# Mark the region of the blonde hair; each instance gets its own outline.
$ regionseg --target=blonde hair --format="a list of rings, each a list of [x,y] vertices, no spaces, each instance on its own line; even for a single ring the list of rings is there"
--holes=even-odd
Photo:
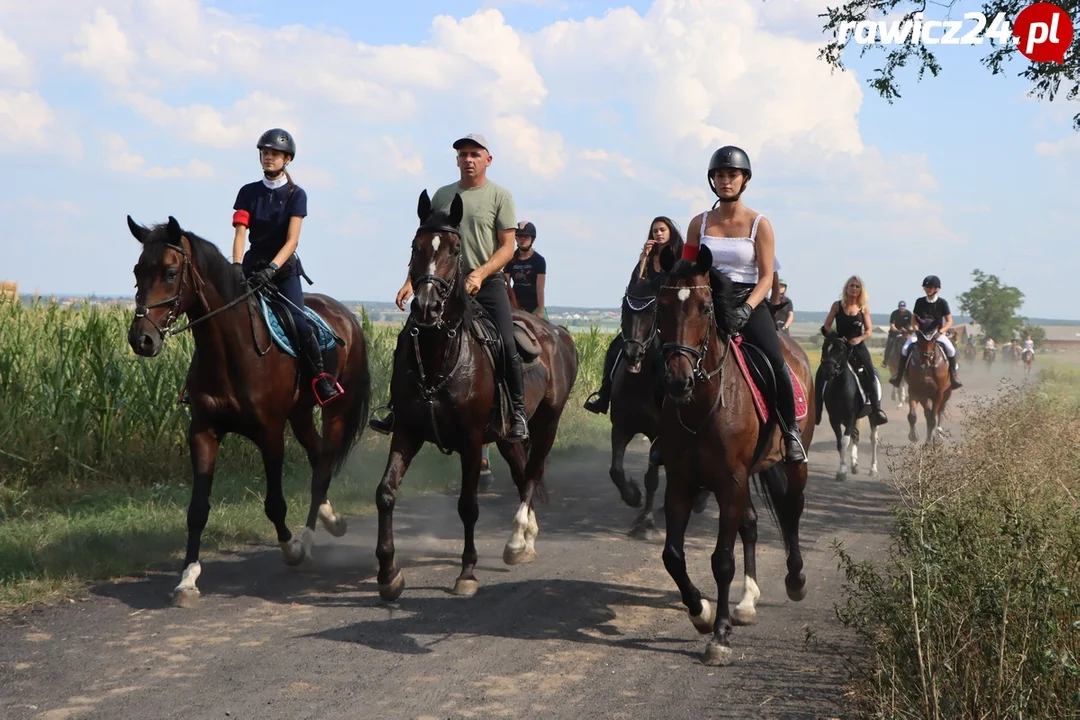
[[[860,293],[857,301],[859,309],[865,309],[869,303],[869,296],[865,284],[861,278],[856,275],[851,275],[845,282],[841,291],[840,296],[841,306],[847,301],[847,287],[852,281],[856,281],[859,285],[860,289]]]

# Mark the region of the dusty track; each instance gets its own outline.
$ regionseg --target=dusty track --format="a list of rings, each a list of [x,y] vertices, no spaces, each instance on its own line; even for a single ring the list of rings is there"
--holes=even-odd
[[[840,578],[830,544],[837,537],[858,557],[873,557],[885,547],[890,493],[884,482],[870,479],[868,431],[860,446],[860,472],[843,483],[833,480],[838,460],[832,433],[824,419],[811,449],[811,476],[802,528],[808,595],[800,604],[788,601],[783,588],[784,560],[775,526],[755,496],[761,514],[758,557],[761,592],[757,626],[735,628],[735,664],[711,669],[697,661],[705,639],[694,631],[660,559],[661,543],[632,540],[625,533],[637,511],[624,506],[607,477],[608,453],[551,462],[549,469],[550,503],[538,509],[537,562],[508,569],[500,560],[518,502],[505,472],[496,480],[495,491],[482,497],[477,533],[479,594],[470,599],[449,595],[463,546],[455,496],[436,496],[400,503],[395,517],[397,553],[407,581],[403,597],[391,607],[379,602],[375,582],[375,517],[351,518],[347,536],[336,540],[319,528],[314,562],[296,571],[283,566],[276,545],[214,560],[203,559],[202,602],[193,610],[165,608],[164,597],[178,581],[174,573],[96,587],[90,600],[9,618],[0,625],[0,718],[29,718],[321,718],[839,718],[846,669],[838,653],[854,651],[849,635],[836,621],[832,605],[840,601]],[[691,521],[687,550],[691,577],[709,599],[716,596],[708,560],[715,542],[715,500]],[[954,429],[966,397],[994,392],[998,378],[967,368],[945,429]],[[890,423],[881,430],[885,443],[907,446],[905,412],[886,402]],[[626,462],[640,482],[645,454],[637,443]],[[732,599],[738,601],[742,583],[740,547]],[[887,475],[887,457],[879,453],[880,471]],[[816,642],[805,643],[808,628]]]

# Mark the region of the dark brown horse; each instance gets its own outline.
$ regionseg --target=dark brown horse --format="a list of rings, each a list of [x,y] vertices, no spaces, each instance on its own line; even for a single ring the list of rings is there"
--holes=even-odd
[[[577,376],[578,362],[576,347],[568,331],[528,312],[514,310],[515,336],[522,359],[530,442],[526,444],[506,442],[508,403],[505,390],[499,392],[489,346],[499,331],[481,318],[479,306],[466,290],[459,226],[463,215],[463,201],[456,195],[449,213],[434,212],[425,189],[418,202],[419,227],[412,241],[410,275],[415,293],[409,318],[396,347],[391,386],[395,410],[395,422],[387,465],[375,496],[379,514],[378,559],[378,585],[381,598],[392,602],[404,591],[403,571],[394,563],[393,518],[397,490],[411,461],[425,442],[434,442],[444,454],[459,453],[463,480],[457,510],[464,526],[465,545],[460,575],[453,588],[457,595],[474,595],[479,586],[473,570],[478,559],[473,532],[479,513],[477,494],[483,444],[495,442],[508,464],[521,501],[502,559],[509,565],[534,561],[538,529],[533,497],[543,493],[545,464],[556,435],[558,423]],[[494,362],[501,364],[499,351],[495,349]]]
[[[799,528],[808,464],[783,464],[781,440],[774,407],[765,424],[760,421],[751,387],[742,373],[731,320],[733,291],[729,278],[711,270],[712,257],[708,247],[700,247],[696,261],[681,260],[675,266],[672,252],[664,250],[660,262],[669,275],[658,296],[661,335],[666,366],[665,381],[667,396],[663,407],[660,443],[667,474],[665,501],[666,535],[662,561],[677,585],[694,627],[702,634],[712,634],[702,660],[709,665],[729,665],[733,655],[730,643],[732,624],[728,595],[735,571],[734,542],[748,505],[750,476],[757,474],[759,487],[780,529],[787,554],[786,590],[790,599],[798,601],[805,597],[805,579],[799,541]],[[713,492],[718,502],[720,519],[716,548],[712,556],[712,570],[719,591],[715,609],[688,578],[684,548],[685,533],[695,495],[702,486]],[[813,382],[808,357],[788,334],[779,335],[785,359],[801,382],[810,407],[814,407]],[[799,422],[805,447],[811,446],[814,423],[809,412]],[[735,614],[759,593],[755,582],[749,578],[744,581],[744,597]]]
[[[906,341],[907,335],[900,333],[890,345],[887,352],[885,360],[890,373],[890,378],[895,377],[899,371],[902,348]],[[905,381],[901,380],[899,387],[890,385],[891,389],[891,399],[897,402],[897,407],[902,408],[907,400],[908,389]]]
[[[927,443],[931,442],[940,430],[940,424],[944,408],[952,393],[948,364],[944,348],[938,340],[939,331],[934,319],[916,317],[916,341],[909,351],[910,355],[905,370],[904,380],[909,388],[909,412],[907,416],[910,425],[909,438],[911,442],[918,442],[916,406],[922,404],[927,428]]]
[[[158,355],[166,337],[190,328],[196,345],[186,382],[191,402],[191,420],[188,437],[194,480],[187,518],[188,540],[181,581],[172,594],[174,603],[185,605],[199,597],[196,581],[201,571],[199,556],[201,536],[209,516],[211,489],[220,442],[230,432],[249,438],[261,450],[266,476],[265,513],[273,524],[286,564],[297,565],[310,556],[316,517],[335,537],[345,534],[346,521],[334,511],[327,497],[330,480],[344,464],[367,419],[370,395],[370,380],[365,337],[356,316],[338,301],[320,294],[305,294],[305,304],[323,318],[341,341],[336,346],[337,378],[345,394],[322,408],[322,436],[315,427],[313,413],[316,401],[308,383],[298,382],[297,360],[276,347],[240,275],[213,244],[183,229],[174,218],[148,229],[128,218],[129,230],[144,248],[135,267],[137,308],[127,336],[132,349],[144,358]],[[286,524],[287,508],[281,484],[287,422],[305,450],[313,470],[309,514],[298,540]],[[177,330],[172,324],[185,314],[189,324]]]

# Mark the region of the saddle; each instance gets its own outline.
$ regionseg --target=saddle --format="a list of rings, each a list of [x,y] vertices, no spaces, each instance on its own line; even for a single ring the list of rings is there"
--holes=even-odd
[[[759,419],[764,425],[770,422],[776,399],[776,388],[775,373],[763,351],[740,335],[736,335],[731,342],[731,350],[742,373],[750,388]],[[807,417],[808,407],[804,386],[789,364],[784,364],[792,382],[794,391],[796,420],[801,420]]]
[[[299,351],[300,339],[294,318],[284,297],[275,292],[264,287],[256,293],[259,312],[267,326],[272,341],[285,353],[295,358],[303,353]],[[337,366],[336,346],[344,342],[324,319],[313,310],[306,306],[302,309],[315,330],[322,356],[325,371],[336,376]],[[261,355],[265,350],[257,347]],[[298,376],[300,371],[300,363],[298,363]]]

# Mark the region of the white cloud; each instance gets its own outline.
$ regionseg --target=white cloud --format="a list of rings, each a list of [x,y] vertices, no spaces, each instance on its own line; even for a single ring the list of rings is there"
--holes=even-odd
[[[5,145],[41,147],[47,144],[47,130],[55,123],[55,113],[37,91],[25,92],[14,94],[0,92],[0,138]]]
[[[612,164],[618,167],[621,174],[626,177],[631,178],[637,177],[631,160],[620,153],[601,150],[582,150],[579,155],[583,160],[596,162],[597,164],[604,163]],[[602,178],[607,177],[597,171],[593,171],[596,177]]]
[[[259,90],[238,101],[228,111],[223,112],[209,105],[198,104],[179,108],[173,107],[160,100],[141,93],[130,93],[125,96],[126,102],[135,110],[159,127],[176,130],[192,142],[217,148],[228,148],[253,147],[260,134],[270,127],[285,126],[292,128],[295,135],[302,125],[292,115],[292,106]],[[297,155],[301,151],[298,144]]]
[[[1080,152],[1080,133],[1078,133],[1054,142],[1038,142],[1035,146],[1035,150],[1038,155],[1046,157],[1056,157],[1076,152]]]
[[[394,138],[388,135],[382,135],[382,141],[390,151],[394,168],[412,176],[420,176],[424,171],[423,161],[422,156],[414,151],[407,153],[400,148]]]
[[[100,76],[114,85],[122,86],[128,83],[130,70],[136,64],[137,58],[117,18],[103,7],[98,7],[95,11],[93,20],[83,23],[74,40],[83,50],[67,54],[64,59]]]
[[[560,174],[566,168],[565,142],[558,132],[545,130],[531,123],[520,115],[508,115],[494,118],[491,122],[494,149],[492,153],[496,163],[500,161],[521,164],[532,174],[543,179],[550,179]]]
[[[111,133],[106,136],[107,164],[108,169],[118,172],[137,175],[149,178],[177,178],[181,177],[208,178],[214,175],[213,167],[204,161],[193,159],[184,167],[174,167],[148,166],[146,159],[130,151],[124,139],[115,133]]]
[[[20,50],[17,44],[0,29],[0,81],[7,85],[15,87],[25,87],[31,84],[32,70],[30,59]]]

